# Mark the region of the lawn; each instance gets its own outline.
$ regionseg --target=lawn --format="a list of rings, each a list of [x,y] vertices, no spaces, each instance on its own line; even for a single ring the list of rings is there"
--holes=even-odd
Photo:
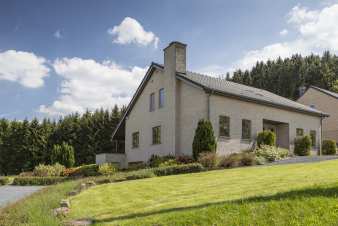
[[[333,160],[317,163],[300,164],[273,166],[253,167],[212,171],[192,174],[152,178],[97,186],[75,196],[71,200],[72,208],[69,219],[89,218],[94,220],[96,225],[336,225],[338,221],[338,160]]]

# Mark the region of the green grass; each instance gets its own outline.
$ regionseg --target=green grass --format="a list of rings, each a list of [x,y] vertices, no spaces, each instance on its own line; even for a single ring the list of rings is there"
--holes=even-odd
[[[241,168],[236,169],[212,171],[200,173],[163,177],[158,177],[135,181],[129,181],[113,184],[109,184],[98,186],[83,192],[71,199],[72,207],[69,219],[89,218],[95,220],[96,225],[336,225],[338,221],[338,160],[318,163],[285,165],[277,166]]]
[[[60,200],[64,198],[68,192],[74,189],[78,182],[72,181],[45,188],[41,191],[36,193],[29,197],[5,208],[0,210],[0,226],[19,226],[23,225],[32,226],[53,226],[60,225],[60,221],[52,215],[52,209],[59,207]]]

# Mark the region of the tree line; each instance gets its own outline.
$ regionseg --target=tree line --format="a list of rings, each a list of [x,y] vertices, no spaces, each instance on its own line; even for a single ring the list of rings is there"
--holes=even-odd
[[[269,91],[281,96],[294,100],[296,100],[299,96],[299,88],[303,86],[308,87],[311,85],[317,86],[331,91],[338,92],[338,57],[332,54],[328,51],[325,51],[322,56],[312,54],[308,56],[304,57],[298,54],[292,56],[292,57],[283,59],[279,58],[276,60],[269,60],[266,62],[257,62],[253,68],[249,70],[238,70],[234,72],[232,78],[230,78],[230,74],[227,74],[227,79],[239,83],[251,86]]]
[[[76,113],[64,117],[57,120],[44,119],[41,121],[35,118],[30,121],[26,120],[20,121],[16,120],[12,121],[5,119],[0,119],[0,175],[9,175],[32,170],[37,164],[50,164],[52,161],[51,156],[53,148],[57,145],[67,144],[73,147],[75,158],[75,165],[89,164],[95,162],[95,155],[101,153],[112,152],[113,148],[112,134],[122,115],[125,109],[124,107],[120,108],[116,106],[111,110],[105,110],[101,109],[93,112],[88,111],[81,115]]]

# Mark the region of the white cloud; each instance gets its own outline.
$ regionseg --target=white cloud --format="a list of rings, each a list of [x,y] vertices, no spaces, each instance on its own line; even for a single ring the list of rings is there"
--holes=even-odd
[[[72,112],[76,112],[83,113],[86,109],[93,110],[101,107],[110,108],[117,104],[119,105],[128,104],[133,94],[144,75],[146,71],[146,68],[135,67],[129,68],[124,68],[110,61],[106,61],[101,63],[91,59],[71,58],[56,59],[53,65],[55,72],[64,79],[61,84],[59,97],[49,106],[41,105],[39,109],[40,112],[51,116],[60,115],[65,115]]]
[[[286,36],[288,34],[288,30],[286,29],[281,30],[279,33],[281,36]]]
[[[63,34],[62,34],[61,30],[56,30],[54,34],[53,34],[56,39],[60,39],[63,38]]]
[[[108,33],[113,36],[113,41],[114,43],[123,44],[128,44],[133,43],[141,45],[146,46],[150,44],[153,44],[156,49],[158,46],[159,39],[153,32],[149,31],[145,31],[141,24],[136,20],[132,18],[128,17],[126,17],[121,23],[121,24],[112,28],[108,29]]]
[[[288,15],[288,23],[293,26],[298,36],[293,40],[286,42],[279,42],[268,45],[260,49],[248,51],[241,60],[235,63],[233,67],[236,68],[246,69],[250,68],[258,61],[265,61],[269,59],[273,60],[278,58],[279,56],[283,58],[291,56],[292,54],[299,53],[303,55],[307,55],[313,53],[319,54],[325,50],[329,50],[336,53],[338,49],[338,4],[334,4],[324,8],[321,10],[309,10],[306,8],[298,5],[293,8]]]
[[[36,88],[40,87],[44,85],[44,78],[49,74],[49,69],[46,65],[46,60],[42,57],[37,56],[33,53],[13,50],[9,50],[4,52],[0,52],[0,80],[6,80],[14,82],[17,82],[23,86],[29,88]]]

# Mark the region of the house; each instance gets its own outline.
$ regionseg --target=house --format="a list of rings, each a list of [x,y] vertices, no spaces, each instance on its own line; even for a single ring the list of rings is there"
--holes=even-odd
[[[217,141],[217,151],[220,155],[224,155],[249,148],[254,144],[257,133],[266,128],[276,133],[278,146],[289,149],[292,145],[295,138],[306,134],[311,134],[314,140],[313,149],[320,148],[321,134],[321,120],[327,115],[320,111],[263,90],[239,84],[222,79],[187,71],[186,66],[186,45],[179,42],[172,42],[164,50],[164,65],[152,63],[112,136],[118,148],[114,152],[123,152],[107,155],[98,155],[98,164],[107,161],[120,163],[121,167],[126,167],[130,164],[147,161],[152,154],[161,155],[192,155],[192,144],[195,131],[198,121],[203,118],[211,121]]]
[[[334,139],[338,144],[338,93],[333,92],[314,86],[310,86],[305,92],[297,101],[298,102],[312,107],[312,108],[320,110],[329,113],[330,117],[323,119],[323,139]]]

